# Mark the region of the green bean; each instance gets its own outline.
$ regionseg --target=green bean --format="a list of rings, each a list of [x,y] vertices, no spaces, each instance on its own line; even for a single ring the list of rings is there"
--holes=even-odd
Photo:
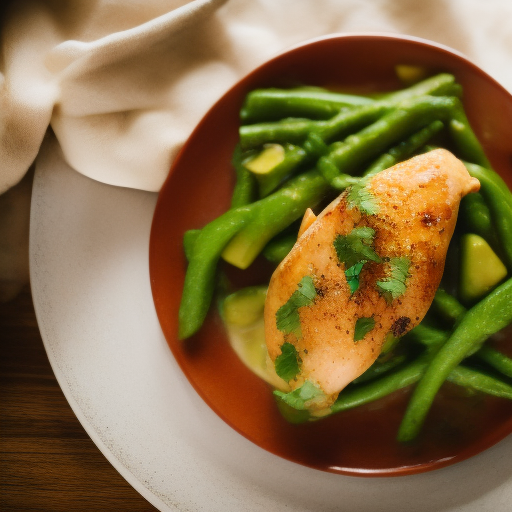
[[[475,354],[480,360],[484,361],[497,370],[508,377],[512,377],[512,358],[508,357],[502,353],[497,350],[486,345],[485,345]]]
[[[372,99],[357,95],[336,93],[324,90],[308,88],[282,89],[273,88],[252,90],[247,96],[240,113],[242,122],[249,123],[279,119],[287,117],[305,117],[313,119],[327,119],[336,114],[343,108],[371,103]]]
[[[484,238],[495,251],[501,251],[501,246],[496,233],[492,219],[490,210],[486,202],[481,193],[478,192],[469,194],[462,198],[459,209],[459,220],[461,228],[467,233],[474,233]]]
[[[370,382],[366,384],[342,391],[335,402],[331,407],[331,412],[336,413],[363,405],[384,397],[398,390],[416,383],[422,376],[431,358],[430,354],[425,353],[402,368],[379,379]]]
[[[426,323],[422,322],[405,335],[403,339],[414,341],[426,347],[439,347],[447,341],[450,335],[448,331],[431,326]]]
[[[473,163],[481,165],[485,167],[490,167],[490,164],[478,139],[472,130],[461,103],[460,103],[452,110],[452,117],[449,123],[449,130],[458,152],[459,157]]]
[[[252,212],[251,207],[241,207],[226,212],[204,227],[197,237],[190,255],[190,261],[187,269],[179,311],[179,338],[184,339],[189,337],[199,330],[207,314],[214,292],[216,268],[218,260],[223,249],[230,240],[250,219]]]
[[[491,335],[502,329],[512,321],[512,279],[510,279],[497,288],[464,314],[457,326],[448,340],[441,348],[429,365],[424,375],[415,388],[398,433],[398,439],[403,442],[412,441],[420,431],[426,416],[439,389],[451,371],[465,358],[477,351],[485,340]]]
[[[430,139],[445,126],[440,120],[436,120],[431,123],[390,149],[382,155],[365,171],[364,175],[367,176],[373,175],[383,170],[387,169],[409,157],[416,151],[420,149]]]
[[[297,240],[297,233],[292,232],[275,238],[270,241],[265,247],[262,252],[263,256],[269,261],[277,264],[281,262],[287,255],[290,252]]]
[[[391,101],[396,103],[416,97],[427,95],[434,96],[455,96],[459,97],[461,94],[461,89],[460,85],[456,83],[454,75],[446,73],[441,73],[421,81],[405,89],[388,93],[382,96],[380,100]]]
[[[466,308],[452,295],[448,293],[442,288],[438,288],[435,294],[432,305],[433,309],[444,319],[452,323],[452,324],[459,320],[466,311]]]
[[[250,265],[271,239],[302,216],[307,208],[319,203],[326,195],[330,188],[329,185],[317,171],[313,170],[300,175],[290,180],[278,190],[269,196],[252,204],[253,214],[250,221],[236,235],[223,252],[222,257],[230,263],[242,269],[246,268]]]
[[[287,118],[277,122],[260,123],[251,125],[244,125],[239,128],[239,135],[241,147],[245,150],[253,148],[257,148],[267,143],[279,143],[283,144],[288,143],[297,145],[302,143],[313,129],[318,129],[323,126],[326,122],[317,122],[307,119],[291,118]]]
[[[369,124],[374,122],[381,116],[389,112],[395,108],[396,104],[392,102],[379,101],[368,105],[363,105],[347,111],[343,111],[329,120],[318,123],[312,126],[312,130],[316,130],[324,142],[328,143],[343,138],[355,131],[363,128]]]
[[[465,164],[471,176],[477,178],[480,182],[481,187],[480,192],[484,198],[491,212],[493,222],[500,241],[503,252],[506,260],[505,262],[509,270],[512,270],[512,194],[506,184],[498,174],[492,170],[478,165],[465,162]]]
[[[256,181],[254,175],[243,165],[244,155],[239,144],[237,144],[232,159],[232,164],[235,170],[236,180],[234,189],[232,194],[231,205],[231,209],[247,205],[254,201],[256,193]]]
[[[486,199],[492,195],[497,194],[504,199],[504,201],[509,209],[512,209],[512,193],[505,182],[500,175],[490,168],[486,168],[480,165],[464,162],[469,173],[480,181],[482,186],[482,193]]]
[[[486,234],[492,227],[492,223],[490,211],[483,197],[478,191],[467,195],[462,198],[459,209],[459,218],[464,225],[467,232],[472,232],[482,236],[482,234]]]
[[[189,262],[192,256],[195,243],[201,231],[200,229],[190,229],[185,232],[183,238],[183,245],[186,258]]]
[[[329,151],[329,146],[325,142],[321,134],[317,131],[311,131],[308,135],[304,143],[303,142],[303,147],[309,157],[317,159],[321,156],[325,154]]]
[[[436,120],[445,118],[449,119],[452,111],[459,103],[458,98],[446,97],[425,96],[404,101],[398,107],[367,127],[355,134],[348,136],[341,145],[337,145],[330,153],[318,160],[317,167],[327,181],[331,182],[341,171],[349,174],[359,165],[376,156],[392,144],[403,139],[413,132]]]
[[[433,306],[442,317],[455,324],[466,312],[466,308],[454,297],[439,288],[434,299]],[[495,349],[484,344],[475,354],[477,358],[487,363],[495,369],[508,377],[512,377],[512,359],[506,356]],[[446,331],[439,331],[443,332],[446,340],[449,335]],[[421,323],[417,328],[413,329],[411,333],[422,325]]]
[[[471,390],[481,392],[502,398],[512,399],[512,386],[496,378],[473,369],[462,366],[458,366],[451,371],[447,378],[448,381]]]

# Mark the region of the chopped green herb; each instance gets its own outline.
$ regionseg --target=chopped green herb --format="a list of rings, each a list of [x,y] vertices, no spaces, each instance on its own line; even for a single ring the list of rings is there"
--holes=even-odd
[[[339,260],[343,263],[347,269],[355,265],[356,263],[365,262],[369,260],[377,262],[381,261],[380,257],[377,255],[371,245],[373,242],[375,234],[375,230],[367,226],[354,228],[348,235],[338,235],[333,243]]]
[[[359,262],[345,270],[345,274],[350,290],[351,294],[358,290],[359,286],[359,276],[366,260],[362,260],[364,261]]]
[[[390,269],[388,277],[383,280],[377,282],[376,284],[379,289],[384,295],[389,302],[404,294],[406,290],[406,281],[409,276],[410,260],[406,256],[391,258],[389,262]]]
[[[293,333],[298,339],[302,336],[298,309],[305,306],[309,306],[313,303],[316,296],[316,290],[314,286],[313,279],[309,276],[304,276],[301,280],[296,291],[292,295],[284,305],[280,307],[276,313],[276,325],[279,330],[286,334]]]
[[[357,207],[361,212],[369,215],[373,215],[377,214],[379,210],[379,206],[377,198],[366,188],[367,180],[361,180],[359,183],[352,185],[348,191],[347,197],[347,201],[350,207]]]
[[[325,396],[322,390],[309,381],[305,381],[302,386],[290,392],[286,393],[276,390],[274,391],[274,395],[280,398],[287,404],[297,410],[306,410],[309,402],[316,399]]]
[[[362,340],[366,335],[369,332],[373,329],[375,325],[375,321],[373,317],[361,317],[357,319],[355,324],[354,337],[354,342]]]
[[[281,347],[281,353],[275,360],[275,368],[277,375],[287,382],[295,377],[299,372],[299,357],[296,349],[293,344],[286,342]]]

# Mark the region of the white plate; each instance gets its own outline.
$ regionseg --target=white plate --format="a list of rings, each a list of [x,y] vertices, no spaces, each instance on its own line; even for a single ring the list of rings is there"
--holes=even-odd
[[[157,195],[98,183],[75,172],[64,162],[56,140],[48,138],[37,161],[32,202],[30,244],[31,283],[38,322],[51,365],[63,391],[76,415],[96,445],[126,480],[149,501],[162,511],[323,511],[346,510],[352,512],[422,511],[509,512],[512,499],[512,435],[483,453],[464,462],[429,473],[393,478],[366,478],[342,476],[310,469],[281,459],[255,446],[229,427],[208,408],[191,387],[174,360],[161,331],[153,305],[148,272],[148,247],[151,223]]]

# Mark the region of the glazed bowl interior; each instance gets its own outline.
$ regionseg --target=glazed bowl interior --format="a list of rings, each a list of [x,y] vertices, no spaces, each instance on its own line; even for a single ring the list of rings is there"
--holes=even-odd
[[[178,311],[186,267],[181,238],[186,230],[201,227],[228,209],[235,178],[230,159],[238,139],[239,111],[247,92],[258,87],[286,87],[298,85],[315,85],[348,92],[369,93],[388,91],[402,87],[395,72],[396,64],[422,66],[430,73],[451,72],[463,88],[463,102],[467,115],[493,166],[510,186],[512,182],[512,98],[508,92],[480,69],[460,54],[442,46],[413,38],[385,35],[334,35],[304,43],[272,59],[245,77],[223,96],[203,118],[176,159],[159,197],[152,228],[150,246],[150,273],[153,296],[160,323],[170,348],[190,383],[211,408],[235,430],[265,450],[300,464],[330,472],[365,476],[398,475],[428,471],[466,459],[501,440],[512,430],[512,403],[498,399],[474,397],[468,401],[461,400],[456,389],[446,388],[429,416],[424,435],[414,444],[402,447],[395,441],[396,433],[410,393],[408,389],[396,392],[385,399],[312,424],[294,425],[287,423],[278,411],[269,386],[249,371],[239,360],[230,347],[218,312],[213,305],[201,332],[184,342],[178,340]],[[272,269],[259,259],[246,272],[225,269],[238,286],[264,283]]]

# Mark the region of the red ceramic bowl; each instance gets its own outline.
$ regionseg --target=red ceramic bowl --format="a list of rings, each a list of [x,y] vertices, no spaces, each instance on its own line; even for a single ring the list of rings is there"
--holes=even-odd
[[[512,402],[476,395],[471,398],[461,397],[458,388],[445,385],[432,410],[419,441],[412,446],[399,446],[395,437],[410,391],[400,391],[382,400],[312,424],[290,425],[279,415],[269,386],[250,372],[238,359],[230,347],[220,319],[214,306],[199,334],[183,342],[178,341],[178,311],[186,266],[182,245],[182,235],[188,229],[201,227],[228,209],[234,178],[230,162],[236,142],[239,123],[238,114],[246,93],[257,87],[282,87],[305,84],[362,92],[386,91],[402,87],[395,75],[395,64],[421,65],[433,73],[452,72],[464,89],[464,105],[470,121],[494,167],[511,186],[512,180],[512,96],[488,75],[457,52],[433,43],[415,38],[386,35],[332,35],[299,45],[265,63],[240,81],[213,106],[194,131],[173,164],[169,176],[160,193],[153,221],[150,245],[150,276],[156,311],[169,346],[190,383],[214,411],[239,433],[269,452],[306,466],[332,472],[365,476],[417,473],[445,466],[465,459],[496,443],[512,431]],[[255,263],[249,270],[230,274],[240,286],[263,282],[270,269]]]

